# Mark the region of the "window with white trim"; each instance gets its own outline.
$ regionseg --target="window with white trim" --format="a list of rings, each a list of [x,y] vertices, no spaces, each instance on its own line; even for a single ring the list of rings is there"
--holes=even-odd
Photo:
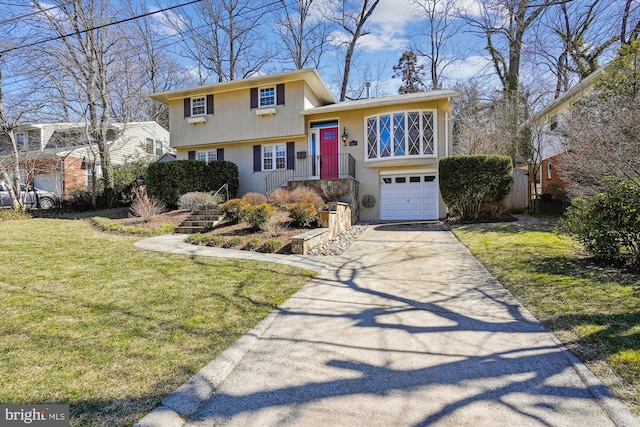
[[[191,98],[191,115],[193,116],[204,115],[206,114],[206,97],[193,97],[195,98]]]
[[[164,150],[163,147],[163,142],[160,140],[156,140],[155,143],[155,155],[161,156],[162,155]]]
[[[259,107],[264,107],[276,105],[276,86],[271,86],[269,87],[265,87],[259,88]]]
[[[27,149],[29,140],[27,132],[21,132],[23,133],[19,133],[15,134],[15,142],[18,149]]]
[[[552,164],[553,163],[549,162],[547,164],[547,179],[550,180],[552,179]]]
[[[286,144],[278,144],[274,145],[262,145],[262,167],[263,171],[273,170],[280,169],[286,169]]]
[[[196,154],[196,160],[203,161],[207,163],[217,160],[217,150],[210,150],[206,151],[198,151]]]
[[[154,153],[154,142],[153,138],[148,138],[148,136],[145,140],[145,152],[152,154]]]
[[[367,160],[413,157],[432,157],[436,155],[436,134],[435,130],[436,120],[434,111],[420,111],[398,112],[382,114],[366,118],[365,122],[367,141]]]

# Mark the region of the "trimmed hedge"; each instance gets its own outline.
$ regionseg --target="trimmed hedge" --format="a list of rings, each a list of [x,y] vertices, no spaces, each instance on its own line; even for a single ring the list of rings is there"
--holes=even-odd
[[[226,161],[215,161],[208,163],[192,160],[178,160],[173,162],[153,163],[148,166],[145,182],[148,194],[160,200],[173,207],[177,206],[178,200],[181,195],[191,192],[216,192],[223,184],[228,183],[230,199],[236,196],[238,188],[238,169],[236,164]]]
[[[449,208],[452,214],[464,220],[482,217],[494,217],[502,212],[502,202],[509,193],[513,184],[513,168],[511,158],[507,156],[491,155],[467,155],[444,158],[439,161],[440,192],[445,203]]]

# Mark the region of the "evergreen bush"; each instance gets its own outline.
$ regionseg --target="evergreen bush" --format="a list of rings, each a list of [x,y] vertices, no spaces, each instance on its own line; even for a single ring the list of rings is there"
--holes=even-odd
[[[444,158],[440,160],[439,165],[440,191],[443,199],[453,215],[465,220],[483,217],[495,217],[502,213],[503,207],[502,201],[509,193],[513,184],[513,168],[511,158],[507,156],[493,155],[467,155]]]

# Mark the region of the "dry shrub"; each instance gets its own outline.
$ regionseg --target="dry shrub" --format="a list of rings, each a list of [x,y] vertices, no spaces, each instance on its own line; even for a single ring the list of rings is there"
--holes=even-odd
[[[309,187],[301,186],[303,187],[298,187],[291,191],[290,196],[290,203],[302,203],[306,202],[310,203],[318,210],[324,207],[325,203],[322,197],[313,189]]]
[[[280,207],[284,206],[290,202],[291,193],[288,189],[282,188],[277,188],[269,193],[268,199],[269,203]]]
[[[178,200],[178,208],[192,211],[198,209],[203,206],[207,206],[215,204],[215,200],[213,196],[209,193],[205,192],[189,192],[189,193],[182,194]]]
[[[254,192],[250,192],[243,195],[242,199],[245,200],[254,206],[259,205],[266,203],[267,203],[267,198],[264,194]]]
[[[137,187],[132,190],[133,201],[130,209],[133,215],[141,218],[144,222],[148,222],[152,219],[166,210],[166,204],[158,199],[148,196],[144,187]]]

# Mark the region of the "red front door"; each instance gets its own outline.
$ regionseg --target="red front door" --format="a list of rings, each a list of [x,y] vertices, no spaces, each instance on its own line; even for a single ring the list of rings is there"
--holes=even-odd
[[[320,179],[332,179],[339,178],[338,159],[338,127],[333,128],[326,128],[320,129],[320,152],[321,156]]]

